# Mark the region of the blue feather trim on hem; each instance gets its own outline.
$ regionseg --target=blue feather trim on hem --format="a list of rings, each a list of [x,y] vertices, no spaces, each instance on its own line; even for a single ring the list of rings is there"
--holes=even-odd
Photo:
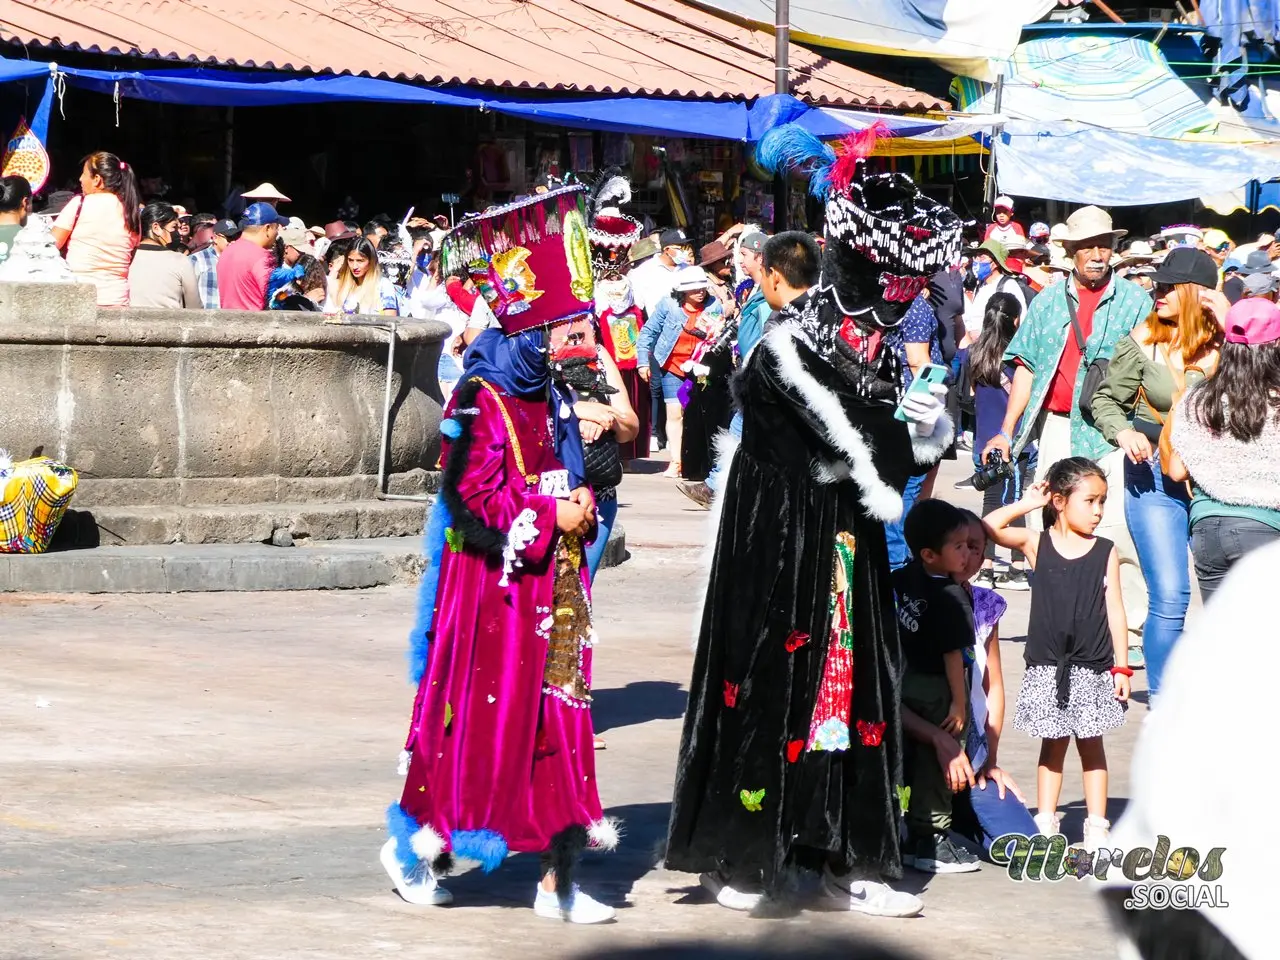
[[[414,852],[411,845],[411,838],[420,828],[416,820],[403,810],[399,803],[391,803],[386,812],[388,835],[396,840],[396,855],[403,871],[407,876],[418,864],[420,859]]]
[[[450,840],[452,851],[455,857],[477,862],[485,873],[490,873],[497,869],[507,857],[508,847],[504,837],[495,831],[485,829],[452,831]]]

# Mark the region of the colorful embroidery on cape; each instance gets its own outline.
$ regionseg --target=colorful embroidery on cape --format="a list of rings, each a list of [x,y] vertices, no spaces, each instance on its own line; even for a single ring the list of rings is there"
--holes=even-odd
[[[850,613],[853,601],[855,542],[851,534],[843,531],[837,535],[830,601],[831,632],[826,661],[812,719],[808,747],[810,751],[841,751],[850,749],[850,725],[853,689],[853,635]]]

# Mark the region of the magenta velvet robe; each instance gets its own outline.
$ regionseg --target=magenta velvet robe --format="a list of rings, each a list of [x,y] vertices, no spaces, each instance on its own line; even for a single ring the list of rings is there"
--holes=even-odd
[[[458,856],[469,856],[456,831],[488,831],[500,835],[510,852],[546,852],[554,836],[570,826],[589,827],[603,817],[596,783],[591,712],[543,691],[547,643],[545,624],[552,612],[556,549],[560,536],[555,524],[555,499],[540,494],[520,474],[497,401],[484,389],[477,396],[470,454],[457,493],[484,525],[507,532],[525,511],[532,511],[536,537],[516,544],[520,565],[508,573],[509,586],[502,586],[503,560],[465,547],[458,553],[446,547],[441,564],[434,635],[419,693],[420,711],[401,808],[420,825],[432,828]],[[563,469],[554,454],[546,403],[502,396],[520,442],[527,471],[538,473]],[[590,681],[590,649],[584,651],[583,672]]]

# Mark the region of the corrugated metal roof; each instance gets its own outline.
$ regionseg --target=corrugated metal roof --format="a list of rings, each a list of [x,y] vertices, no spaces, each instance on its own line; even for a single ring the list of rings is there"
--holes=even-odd
[[[299,71],[347,73],[496,87],[689,97],[752,97],[773,93],[773,36],[673,0],[383,0],[21,0],[0,0],[0,38],[9,42],[194,62]],[[946,106],[935,98],[834,62],[806,48],[792,45],[793,93],[809,102],[919,110]]]

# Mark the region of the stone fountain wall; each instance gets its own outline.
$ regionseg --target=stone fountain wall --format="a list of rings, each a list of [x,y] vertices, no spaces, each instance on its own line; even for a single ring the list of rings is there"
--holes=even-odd
[[[376,499],[388,345],[388,331],[371,326],[325,323],[318,313],[98,309],[92,287],[80,284],[0,283],[0,445],[18,459],[42,452],[75,466],[83,478],[72,507],[91,513],[104,543],[251,541],[267,539],[278,529],[316,538],[402,534],[420,531],[423,505]],[[405,321],[397,330],[387,491],[420,495],[433,487],[440,444],[441,403],[435,370],[448,326],[435,322]]]

